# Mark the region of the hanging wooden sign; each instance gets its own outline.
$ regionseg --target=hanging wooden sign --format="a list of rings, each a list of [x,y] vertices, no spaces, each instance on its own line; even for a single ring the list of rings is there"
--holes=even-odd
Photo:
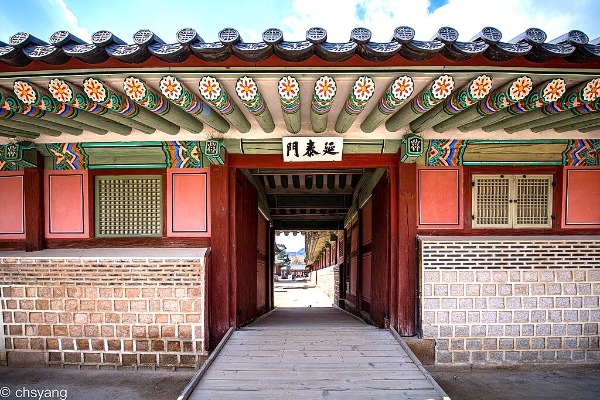
[[[293,137],[282,137],[283,149],[284,162],[342,161],[343,137]]]

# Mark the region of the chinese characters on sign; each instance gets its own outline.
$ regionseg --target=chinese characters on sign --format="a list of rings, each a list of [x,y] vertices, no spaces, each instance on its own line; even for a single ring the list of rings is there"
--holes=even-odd
[[[343,137],[284,137],[282,138],[284,162],[289,162],[302,161],[300,162],[321,161],[342,161]]]

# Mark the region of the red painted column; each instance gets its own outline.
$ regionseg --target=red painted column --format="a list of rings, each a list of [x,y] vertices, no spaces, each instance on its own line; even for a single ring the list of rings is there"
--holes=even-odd
[[[207,286],[206,290],[208,299],[207,303],[209,311],[209,340],[210,348],[214,349],[231,325],[230,317],[232,297],[231,290],[230,223],[229,180],[229,168],[224,165],[211,165],[210,170],[211,222],[212,226],[211,233],[211,261],[207,267],[207,274],[206,278]]]
[[[44,231],[45,226],[44,207],[44,158],[39,152],[37,155],[37,167],[29,168],[24,168],[24,191],[25,213],[25,228],[26,232],[25,249],[28,252],[44,250],[45,246]]]
[[[390,326],[394,327],[398,330],[398,279],[399,233],[398,221],[399,223],[398,209],[399,183],[398,166],[389,167],[390,185],[390,272],[390,277],[389,310]]]
[[[415,332],[415,282],[417,265],[416,260],[416,217],[417,209],[416,164],[410,164],[400,163],[399,172],[398,225],[399,230],[398,275],[398,332],[404,336],[413,336]]]

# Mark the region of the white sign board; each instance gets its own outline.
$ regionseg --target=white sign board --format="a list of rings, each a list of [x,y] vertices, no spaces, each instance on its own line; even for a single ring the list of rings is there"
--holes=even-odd
[[[305,162],[342,161],[343,137],[298,137],[282,137],[283,149],[284,162]]]

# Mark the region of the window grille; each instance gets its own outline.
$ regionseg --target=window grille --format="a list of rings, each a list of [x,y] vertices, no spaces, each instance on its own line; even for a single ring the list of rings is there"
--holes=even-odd
[[[523,175],[501,175],[493,176],[482,175],[473,177],[473,228],[514,228],[537,227],[551,227],[552,193],[552,176],[544,175],[527,176]]]
[[[162,195],[162,176],[146,176],[108,176],[96,177],[95,187],[96,193],[95,221],[96,229],[96,236],[100,237],[151,236],[162,236],[162,210],[163,206]]]

